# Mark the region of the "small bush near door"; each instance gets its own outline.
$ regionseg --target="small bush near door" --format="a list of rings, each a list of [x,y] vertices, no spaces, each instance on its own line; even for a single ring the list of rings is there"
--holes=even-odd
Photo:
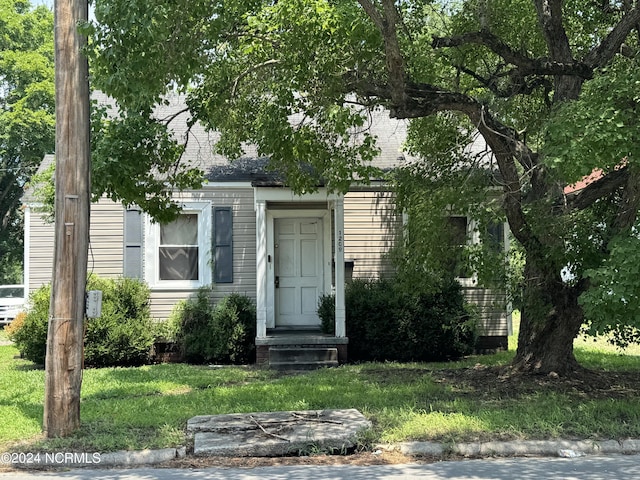
[[[346,321],[346,333],[349,340],[349,360],[354,361],[385,360],[390,361],[436,361],[457,358],[472,352],[476,341],[476,325],[465,304],[460,285],[454,281],[444,285],[437,292],[408,291],[390,280],[365,280],[357,279],[346,286],[345,295]],[[320,299],[318,311],[324,329],[329,334],[334,324],[334,296],[325,296]]]
[[[181,302],[173,313],[173,321],[177,321],[179,328],[177,339],[179,343],[185,360],[191,363],[227,363],[238,364],[253,363],[255,358],[256,312],[255,307],[251,299],[243,295],[232,294],[216,304],[212,303],[211,297],[212,291],[208,288],[201,288],[194,298]]]
[[[106,366],[127,366],[140,365],[148,362],[151,348],[154,340],[154,325],[150,316],[148,287],[142,282],[132,279],[102,279],[92,274],[88,281],[87,290],[99,290],[103,291],[102,315],[98,318],[85,320],[85,339],[84,360],[85,366],[101,367]],[[31,294],[27,312],[19,327],[10,335],[23,357],[38,364],[44,364],[45,359],[51,287],[46,285]]]

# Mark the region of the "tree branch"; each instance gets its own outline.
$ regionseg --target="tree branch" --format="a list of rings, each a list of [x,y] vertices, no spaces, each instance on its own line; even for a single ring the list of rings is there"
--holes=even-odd
[[[550,61],[565,64],[572,64],[576,63],[573,57],[569,40],[564,27],[563,14],[563,0],[534,0],[539,24],[546,42],[550,57]],[[558,103],[578,97],[585,78],[574,74],[558,73],[554,75],[554,102]]]
[[[400,108],[405,102],[404,92],[405,88],[405,78],[404,59],[399,44],[397,32],[397,26],[400,20],[395,4],[394,0],[382,0],[383,14],[380,13],[371,0],[359,0],[358,1],[372,21],[380,31],[385,45],[385,56],[391,96],[391,100],[395,104],[396,108]]]
[[[569,41],[563,23],[563,19],[562,6],[563,0],[534,0],[539,23],[549,51],[552,61],[573,63],[573,58]]]
[[[477,32],[471,32],[451,37],[433,37],[432,48],[454,47],[472,44],[484,46],[503,59],[507,63],[518,67],[518,74],[522,76],[533,75],[575,75],[587,79],[592,77],[593,71],[590,67],[582,63],[572,61],[566,62],[551,61],[545,58],[531,58],[516,51],[494,34],[485,30]]]
[[[365,12],[369,17],[377,28],[382,32],[384,28],[384,23],[382,15],[378,11],[375,6],[373,2],[369,0],[358,0],[358,3],[361,5]]]
[[[435,37],[432,42],[433,48],[451,47],[474,44],[486,47],[508,64],[516,66],[511,70],[507,72],[511,84],[501,88],[494,77],[485,78],[470,70],[459,67],[461,71],[473,77],[496,95],[503,98],[510,98],[516,95],[525,95],[530,93],[540,86],[544,87],[547,92],[555,91],[556,99],[571,98],[576,96],[583,81],[593,77],[593,68],[584,63],[575,61],[570,57],[565,61],[555,61],[545,57],[537,58],[531,58],[513,49],[494,34],[486,30],[482,30],[478,32],[471,32],[452,37]],[[556,77],[554,84],[549,80],[549,76]]]
[[[457,70],[470,76],[492,92],[498,97],[503,98],[510,98],[517,95],[526,95],[530,94],[539,87],[543,86],[547,90],[551,89],[552,85],[547,78],[535,76],[529,81],[520,75],[517,69],[501,74],[495,74],[487,78],[483,77],[475,72],[463,66],[457,66]],[[498,82],[508,75],[510,83],[501,89]]]
[[[505,194],[505,207],[511,229],[520,242],[533,248],[538,248],[539,242],[529,226],[522,208],[522,187],[515,160],[521,163],[526,170],[532,170],[538,164],[538,156],[528,148],[526,144],[518,140],[516,132],[495,119],[480,102],[464,94],[444,90],[428,84],[407,83],[405,97],[407,102],[399,108],[391,102],[390,115],[395,118],[422,118],[443,111],[455,111],[466,115],[476,127],[495,156],[499,170],[504,180],[503,187]],[[383,100],[392,100],[389,86],[370,83],[354,77],[346,80],[347,85],[363,96],[375,96]]]
[[[179,116],[185,113],[191,112],[189,107],[185,107],[185,108],[179,110],[173,114],[172,114],[161,119],[158,120],[162,122],[164,122],[167,126]]]
[[[620,206],[614,223],[614,227],[622,231],[631,228],[636,222],[640,205],[640,172],[638,168],[626,167],[630,169]]]
[[[589,184],[584,188],[565,195],[565,203],[568,208],[574,210],[582,210],[587,208],[594,204],[594,202],[611,194],[618,189],[628,183],[630,177],[629,172],[629,167],[626,166],[621,168],[614,170],[601,178]]]
[[[231,95],[233,98],[236,94],[237,89],[241,80],[252,73],[260,69],[279,64],[282,62],[277,59],[271,59],[266,61],[252,66],[241,73],[237,76],[232,87],[231,91]]]
[[[637,5],[636,7],[628,11],[602,42],[591,50],[584,58],[584,63],[588,65],[592,68],[598,68],[607,64],[616,53],[620,52],[624,41],[640,21],[640,5]]]

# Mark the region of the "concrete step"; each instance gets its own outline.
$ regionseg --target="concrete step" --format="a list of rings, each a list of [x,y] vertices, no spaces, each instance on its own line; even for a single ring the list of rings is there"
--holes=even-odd
[[[337,348],[333,347],[271,347],[269,350],[269,367],[277,369],[312,369],[325,367],[338,366],[338,353]]]
[[[198,456],[246,456],[250,457],[259,456],[307,455],[312,452],[322,452],[329,453],[342,452],[355,446],[361,430],[371,428],[371,423],[358,411],[354,409],[345,410],[323,410],[239,413],[209,416],[199,416],[188,419],[187,430],[194,437],[194,454]],[[296,475],[302,479],[306,476]]]

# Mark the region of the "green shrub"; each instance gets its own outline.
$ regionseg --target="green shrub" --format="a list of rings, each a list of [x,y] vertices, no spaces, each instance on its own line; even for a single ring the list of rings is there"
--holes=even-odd
[[[326,334],[335,335],[335,295],[322,295],[319,299],[317,312],[321,322],[321,331]]]
[[[349,358],[353,361],[384,360],[393,361],[435,361],[456,358],[472,352],[476,339],[476,326],[465,304],[460,285],[456,282],[445,283],[438,292],[408,291],[400,285],[388,280],[365,280],[357,279],[346,286],[345,295],[346,321],[346,332],[349,339]],[[320,299],[318,311],[324,330],[329,332],[334,322],[334,296],[325,296]]]
[[[35,363],[43,365],[45,361],[50,299],[51,291],[50,285],[45,285],[29,295],[28,309],[21,325],[12,332],[11,339],[15,344],[23,357]]]
[[[149,302],[149,290],[146,284],[134,279],[124,278],[113,280],[103,280],[92,277],[89,282],[88,290],[102,290],[103,294],[102,314],[99,318],[87,319],[85,338],[85,365],[97,367],[112,366],[130,366],[141,365],[149,362],[151,349],[155,338],[155,327],[150,315]]]
[[[180,319],[181,329],[178,338],[185,361],[193,363],[232,363],[236,364],[251,363],[255,361],[256,314],[254,303],[248,297],[237,294],[233,294],[225,298],[215,305],[211,302],[211,289],[206,287],[199,290],[194,298],[181,302],[172,315]]]
[[[144,364],[149,361],[150,350],[154,340],[154,326],[150,317],[149,304],[149,291],[145,284],[137,280],[127,279],[108,280],[91,276],[87,286],[87,290],[103,290],[102,317],[86,320],[84,357],[86,366],[127,366]],[[31,294],[27,314],[21,327],[13,335],[13,340],[23,357],[42,365],[45,358],[51,286],[47,284]]]
[[[184,358],[187,362],[194,363],[204,363],[212,356],[211,349],[211,339],[214,333],[212,327],[213,307],[210,296],[211,292],[209,288],[203,288],[199,289],[194,298],[182,301],[177,304],[172,315],[180,319],[181,328],[177,337]]]
[[[155,324],[155,333],[156,341],[168,342],[173,343],[177,342],[181,332],[181,319],[178,306],[184,302],[179,302],[177,306],[173,310],[167,320]]]
[[[251,363],[255,362],[256,311],[252,301],[248,297],[237,294],[229,295],[214,307],[214,329],[215,361],[220,362],[238,364]]]

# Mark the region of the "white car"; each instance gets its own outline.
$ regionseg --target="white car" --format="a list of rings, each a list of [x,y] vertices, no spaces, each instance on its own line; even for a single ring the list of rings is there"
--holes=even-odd
[[[0,325],[4,325],[9,324],[24,307],[25,303],[25,290],[23,285],[0,285]]]

